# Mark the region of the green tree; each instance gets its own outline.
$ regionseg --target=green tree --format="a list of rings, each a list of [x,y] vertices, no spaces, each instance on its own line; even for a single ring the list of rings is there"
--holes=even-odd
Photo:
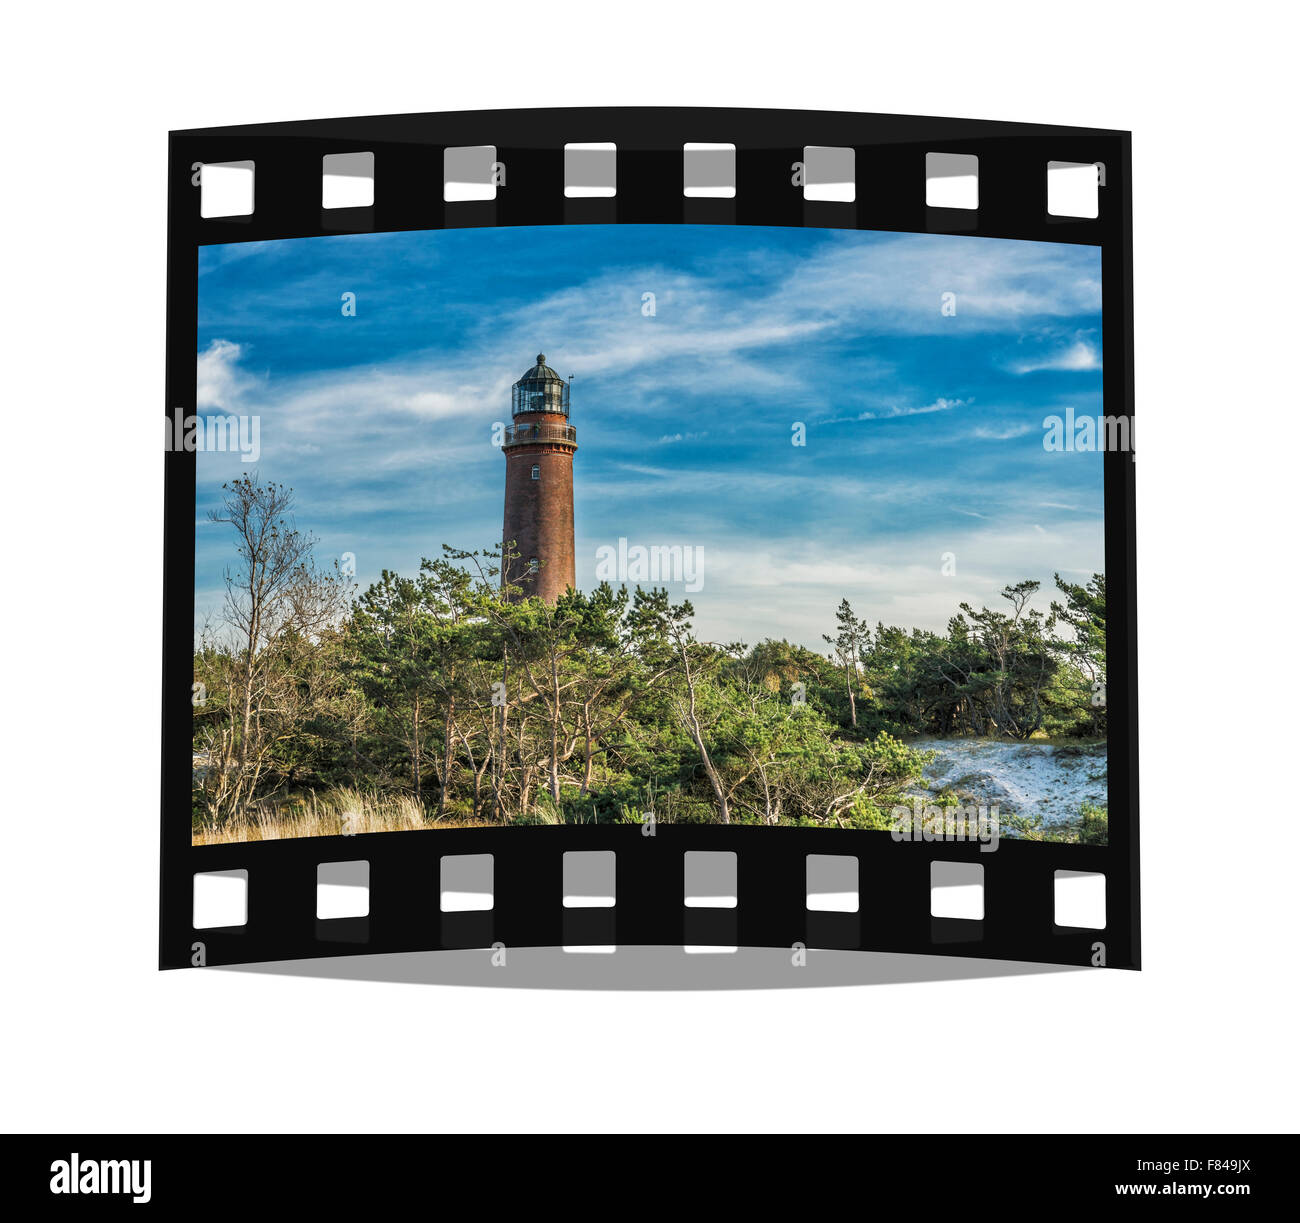
[[[1086,689],[1087,718],[1092,735],[1103,735],[1106,731],[1106,591],[1104,574],[1094,574],[1085,585],[1071,584],[1055,573],[1055,584],[1064,597],[1064,601],[1053,601],[1051,606],[1054,616],[1070,630],[1059,648],[1070,666],[1078,672]]]
[[[856,690],[860,682],[859,669],[862,654],[869,646],[869,631],[866,625],[856,617],[847,599],[842,599],[836,613],[837,629],[835,637],[823,635],[823,640],[833,648],[832,658],[842,671],[849,708],[850,724],[854,729],[858,727]]]

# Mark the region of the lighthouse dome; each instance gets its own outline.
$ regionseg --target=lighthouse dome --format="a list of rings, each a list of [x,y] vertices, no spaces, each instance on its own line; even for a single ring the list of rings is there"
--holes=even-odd
[[[536,364],[524,372],[519,381],[523,382],[564,381],[555,371],[545,363],[545,353],[539,353],[536,358]]]
[[[569,413],[569,383],[545,363],[545,353],[538,353],[535,365],[526,370],[512,388],[512,414],[516,416],[524,412],[537,412],[558,413],[567,417]]]

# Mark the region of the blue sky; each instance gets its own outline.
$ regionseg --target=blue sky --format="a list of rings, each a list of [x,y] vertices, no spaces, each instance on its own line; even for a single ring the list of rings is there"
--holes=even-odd
[[[199,253],[198,412],[260,415],[261,458],[252,466],[229,454],[198,454],[196,622],[218,615],[230,529],[207,522],[224,480],[248,470],[296,489],[298,527],[315,534],[321,561],[352,552],[363,587],[385,568],[412,573],[445,542],[468,549],[495,545],[500,537],[505,460],[492,442],[493,424],[509,421],[509,389],[539,353],[573,384],[577,584],[591,588],[601,545],[674,544],[703,548],[703,589],[691,596],[701,637],[717,640],[791,639],[819,649],[842,596],[867,620],[942,630],[961,601],[992,604],[1004,583],[1035,577],[1050,587],[1054,570],[1078,579],[1104,568],[1101,454],[1043,450],[1043,416],[1101,413],[1101,262],[1097,248],[966,237],[769,228],[611,225],[433,231],[203,247]],[[356,317],[342,315],[342,294],[356,294]],[[806,445],[791,445],[795,422],[804,423]],[[955,293],[956,315],[942,313],[943,294]],[[954,553],[956,573],[944,575],[943,554]]]

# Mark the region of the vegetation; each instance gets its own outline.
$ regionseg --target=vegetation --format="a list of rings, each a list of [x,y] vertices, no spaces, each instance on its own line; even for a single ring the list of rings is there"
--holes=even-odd
[[[926,755],[905,741],[921,736],[1104,737],[1105,596],[1100,574],[1083,588],[1055,579],[1061,597],[1046,614],[1028,607],[1038,582],[1007,587],[1002,610],[962,606],[944,634],[865,624],[841,601],[828,658],[785,641],[714,643],[696,639],[690,602],[674,604],[662,589],[570,591],[552,607],[500,584],[501,553],[448,549],[409,577],[388,572],[359,594],[339,571],[316,566],[311,539],[294,526],[292,491],[247,477],[226,486],[223,509],[210,517],[233,530],[238,561],[227,573],[223,623],[204,632],[195,650],[194,819],[196,840],[211,841],[431,826],[639,821],[651,809],[657,821],[886,828],[892,806],[919,786]],[[1105,812],[1093,809],[1068,836],[1105,838]],[[1026,823],[1021,835],[1047,835]]]

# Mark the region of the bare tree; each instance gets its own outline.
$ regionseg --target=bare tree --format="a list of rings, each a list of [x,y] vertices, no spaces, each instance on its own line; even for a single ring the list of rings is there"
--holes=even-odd
[[[727,791],[707,747],[703,714],[701,708],[703,690],[709,676],[735,648],[717,649],[696,639],[691,630],[692,605],[687,601],[675,607],[669,603],[666,590],[658,589],[647,592],[637,588],[629,624],[643,659],[652,665],[659,659],[669,659],[682,687],[669,696],[673,712],[694,743],[717,806],[721,824],[731,823]]]
[[[263,484],[253,474],[224,485],[223,507],[209,514],[210,521],[233,527],[239,564],[225,570],[225,641],[207,643],[209,657],[224,659],[225,684],[214,709],[204,790],[210,815],[216,823],[245,808],[266,778],[275,749],[293,735],[307,715],[302,703],[313,688],[300,683],[293,664],[304,643],[313,642],[336,623],[346,607],[346,586],[339,573],[318,571],[312,558],[313,540],[293,526],[293,491],[279,484]]]

